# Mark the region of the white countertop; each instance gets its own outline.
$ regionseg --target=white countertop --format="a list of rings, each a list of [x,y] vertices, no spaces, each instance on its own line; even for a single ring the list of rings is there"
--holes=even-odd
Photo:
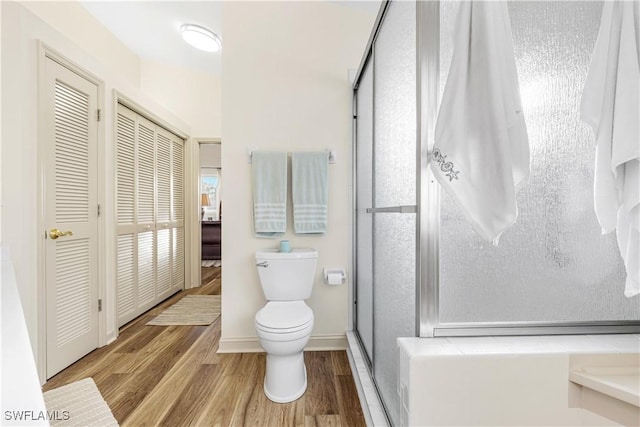
[[[31,346],[16,282],[13,266],[6,250],[2,248],[0,257],[1,279],[1,371],[1,387],[0,404],[1,410],[0,425],[20,426],[24,425],[35,426],[49,426],[46,416],[46,410]]]
[[[584,367],[570,372],[569,378],[572,382],[586,387],[640,408],[640,366],[612,366],[610,367]]]

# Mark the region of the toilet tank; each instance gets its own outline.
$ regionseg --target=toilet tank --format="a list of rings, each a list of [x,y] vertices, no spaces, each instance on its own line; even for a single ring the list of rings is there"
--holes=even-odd
[[[262,289],[267,300],[274,301],[304,300],[310,297],[312,290],[316,268],[318,254],[316,250],[309,248],[293,248],[291,252],[285,253],[275,249],[267,249],[256,252],[256,264]]]

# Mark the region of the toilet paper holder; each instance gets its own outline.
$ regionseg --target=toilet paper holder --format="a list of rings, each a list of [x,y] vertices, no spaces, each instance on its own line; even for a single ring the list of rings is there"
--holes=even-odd
[[[346,279],[346,273],[344,269],[327,268],[323,268],[323,275],[325,283],[331,285],[340,285],[344,283]]]

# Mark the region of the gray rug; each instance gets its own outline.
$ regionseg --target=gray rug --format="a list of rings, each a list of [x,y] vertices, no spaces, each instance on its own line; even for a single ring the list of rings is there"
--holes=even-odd
[[[50,426],[80,426],[84,427],[95,426],[119,426],[118,422],[113,416],[111,411],[101,394],[92,378],[85,378],[85,379],[48,391],[44,393],[44,400],[50,419]]]
[[[187,295],[161,313],[152,320],[147,323],[147,325],[167,326],[178,325],[208,325],[214,322],[220,316],[221,308],[221,300],[219,295]]]

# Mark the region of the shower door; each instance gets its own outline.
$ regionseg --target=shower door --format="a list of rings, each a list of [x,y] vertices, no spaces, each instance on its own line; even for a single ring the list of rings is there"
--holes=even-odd
[[[357,330],[369,361],[373,359],[373,215],[366,211],[373,206],[373,70],[372,61],[369,61],[364,68],[357,93],[356,144],[356,178],[357,182],[356,201],[356,240],[357,244],[356,257],[356,278],[357,282],[356,295],[356,318]]]
[[[371,371],[388,414],[394,424],[399,405],[397,401],[397,337],[416,336],[416,287],[417,211],[416,78],[416,5],[412,2],[391,2],[387,8],[383,22],[373,44],[372,54],[362,70],[356,95],[356,315],[356,328],[371,364]]]
[[[504,233],[497,247],[487,244],[476,236],[453,199],[443,190],[440,199],[438,312],[431,333],[438,335],[460,333],[495,334],[497,327],[520,327],[516,334],[524,333],[524,326],[532,333],[553,333],[547,326],[577,326],[598,324],[615,328],[620,325],[637,323],[640,318],[640,298],[626,298],[623,294],[625,271],[618,251],[614,232],[603,236],[594,212],[593,191],[595,149],[592,130],[580,119],[579,110],[581,96],[600,24],[602,2],[509,2],[509,9],[523,108],[528,131],[531,154],[531,176],[517,195],[519,213],[517,223]],[[453,50],[452,39],[458,2],[443,2],[440,7],[440,93],[444,87]],[[569,331],[557,328],[555,333]]]
[[[354,85],[355,103],[355,329],[368,359],[372,377],[391,423],[398,425],[403,391],[397,389],[397,337],[418,336],[529,335],[533,334],[637,332],[640,328],[640,298],[624,298],[624,269],[613,235],[602,236],[593,211],[593,169],[595,150],[590,129],[579,119],[580,97],[599,27],[602,2],[508,2],[522,100],[531,150],[531,176],[518,195],[519,221],[503,234],[498,248],[479,240],[454,202],[431,175],[427,152],[433,145],[434,124],[452,56],[455,18],[459,2],[419,2],[389,1],[382,13]]]

